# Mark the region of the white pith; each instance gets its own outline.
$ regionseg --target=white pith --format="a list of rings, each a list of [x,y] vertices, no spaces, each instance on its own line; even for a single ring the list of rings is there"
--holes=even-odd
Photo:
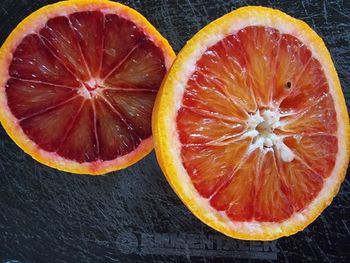
[[[92,95],[90,91],[84,86],[82,86],[81,88],[80,86],[79,92],[78,90],[79,95],[86,99],[91,99],[92,96],[90,95]]]
[[[291,149],[283,143],[283,138],[278,135],[274,133],[274,129],[280,126],[280,114],[276,111],[266,110],[261,114],[258,109],[255,114],[250,115],[247,122],[248,126],[248,130],[243,133],[242,137],[249,137],[253,138],[252,144],[251,144],[247,152],[251,152],[258,148],[262,151],[276,151],[279,157],[280,155],[283,162],[290,162],[294,159],[294,155]]]
[[[319,214],[312,208],[329,204],[330,196],[337,192],[339,185],[339,178],[342,174],[342,170],[347,157],[347,145],[342,140],[338,140],[338,154],[332,173],[324,182],[322,189],[314,200],[303,210],[295,213],[288,219],[279,223],[253,221],[249,222],[232,221],[224,212],[219,212],[210,206],[209,200],[202,197],[196,190],[182,163],[181,154],[181,144],[177,135],[176,118],[177,113],[181,106],[183,96],[187,81],[194,71],[196,63],[208,47],[215,44],[226,36],[235,33],[246,26],[261,26],[272,27],[280,31],[280,33],[293,35],[306,45],[312,53],[313,57],[320,61],[329,85],[329,92],[333,98],[337,117],[337,138],[346,138],[346,128],[341,116],[347,116],[341,107],[344,103],[338,95],[336,87],[339,81],[334,76],[334,69],[332,63],[327,63],[331,60],[324,51],[324,47],[315,41],[315,33],[304,34],[302,25],[287,22],[293,19],[286,16],[275,16],[268,12],[263,18],[261,14],[247,13],[234,17],[218,25],[211,27],[211,34],[202,34],[191,42],[191,53],[187,53],[186,57],[178,59],[179,63],[174,63],[174,68],[179,69],[173,79],[168,81],[171,86],[164,95],[164,101],[161,101],[159,116],[163,116],[159,123],[164,132],[160,132],[165,142],[163,146],[167,151],[162,153],[167,160],[172,160],[172,164],[169,164],[169,171],[175,170],[168,179],[182,199],[191,200],[187,204],[191,211],[211,226],[230,236],[235,235],[251,239],[274,239],[283,235],[286,231],[290,233],[300,230],[301,225],[306,225]],[[273,143],[270,136],[257,138],[255,142],[261,147],[268,146]],[[257,137],[260,135],[254,129],[250,129],[245,136]],[[264,118],[260,115],[249,118],[251,123],[258,122]],[[292,158],[287,148],[279,150],[285,154],[284,160]],[[171,112],[162,113],[161,108],[170,103]]]
[[[103,97],[103,88],[99,87],[102,83],[101,79],[95,78],[93,78],[89,80],[81,83],[81,87],[80,87],[78,92],[79,94],[80,95],[86,99],[91,99],[95,97],[95,96],[99,96]]]

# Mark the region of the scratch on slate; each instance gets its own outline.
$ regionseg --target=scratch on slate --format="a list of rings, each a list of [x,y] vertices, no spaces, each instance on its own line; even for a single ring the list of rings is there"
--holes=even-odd
[[[328,24],[328,18],[327,5],[325,0],[323,2],[323,12],[324,18],[327,24]]]
[[[350,18],[350,15],[348,15],[335,8],[331,6],[330,7],[331,9],[335,11],[339,14],[348,18]]]
[[[347,225],[345,220],[343,219],[342,218],[342,222],[348,234],[350,235],[350,231]]]
[[[1,8],[7,16],[8,14],[9,16],[9,14],[5,8],[3,7],[1,7]]]
[[[327,255],[321,248],[317,242],[314,242],[316,246],[320,252],[324,260],[327,260],[325,261],[330,263],[331,262]]]
[[[277,245],[279,249],[279,252],[280,250],[282,254],[286,263],[289,263],[288,257],[287,257],[286,253],[279,243],[277,243]]]
[[[197,15],[196,16],[196,11],[192,4],[190,0],[187,0],[187,2],[193,14],[193,18],[195,19],[195,22],[197,26],[197,30],[199,30],[201,28],[201,24]]]
[[[304,10],[306,15],[309,16],[309,14],[305,6],[304,0],[303,2],[302,0],[302,4],[303,10]]]

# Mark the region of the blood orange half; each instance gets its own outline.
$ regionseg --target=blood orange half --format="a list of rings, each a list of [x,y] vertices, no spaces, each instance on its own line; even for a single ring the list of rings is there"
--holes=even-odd
[[[303,229],[315,219],[332,200],[344,178],[349,159],[349,119],[339,80],[329,53],[320,37],[304,23],[276,10],[260,7],[245,7],[228,14],[208,25],[193,37],[180,52],[159,92],[153,114],[153,129],[157,158],[168,180],[177,194],[195,215],[208,225],[227,235],[241,239],[268,240],[292,234]]]
[[[21,148],[35,159],[45,164],[68,172],[94,174],[102,174],[129,166],[144,157],[152,150],[151,119],[154,101],[162,80],[176,55],[168,43],[144,17],[129,7],[109,1],[75,0],[61,2],[47,6],[35,12],[20,23],[3,44],[0,54],[0,88],[1,122],[8,134]]]

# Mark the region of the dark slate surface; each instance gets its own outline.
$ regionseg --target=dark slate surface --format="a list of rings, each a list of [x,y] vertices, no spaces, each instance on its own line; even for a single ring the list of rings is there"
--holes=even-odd
[[[350,180],[346,179],[337,197],[318,219],[305,230],[291,237],[283,238],[273,242],[246,242],[228,238],[216,232],[203,224],[190,213],[173,192],[163,177],[153,153],[139,163],[128,169],[98,178],[82,175],[74,175],[57,171],[41,165],[22,152],[0,127],[0,262],[51,262],[231,262],[350,262]],[[334,59],[348,104],[350,100],[350,0],[320,1],[244,1],[178,0],[174,1],[158,0],[131,0],[123,2],[135,8],[145,15],[161,32],[170,42],[177,53],[191,36],[210,21],[240,6],[247,5],[259,5],[275,7],[307,22],[323,37]],[[31,12],[44,5],[56,1],[34,0],[0,0],[0,41],[2,42],[19,21]]]

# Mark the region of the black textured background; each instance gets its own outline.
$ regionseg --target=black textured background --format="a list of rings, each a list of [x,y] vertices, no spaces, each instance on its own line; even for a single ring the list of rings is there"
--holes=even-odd
[[[75,262],[263,262],[350,262],[350,182],[348,177],[343,184],[340,193],[318,219],[302,232],[287,238],[282,238],[275,242],[246,242],[227,238],[204,225],[189,212],[173,192],[163,177],[153,153],[137,164],[123,171],[114,173],[101,177],[94,177],[64,173],[41,165],[22,152],[0,127],[0,262]],[[247,5],[263,5],[277,8],[305,21],[322,36],[330,50],[340,77],[347,102],[350,103],[350,0],[322,1],[318,0],[288,1],[258,1],[164,0],[131,0],[122,2],[136,9],[149,19],[169,41],[177,53],[191,36],[210,21],[240,6]],[[56,2],[41,0],[0,0],[0,38],[1,44],[10,32],[24,17],[45,4]]]

